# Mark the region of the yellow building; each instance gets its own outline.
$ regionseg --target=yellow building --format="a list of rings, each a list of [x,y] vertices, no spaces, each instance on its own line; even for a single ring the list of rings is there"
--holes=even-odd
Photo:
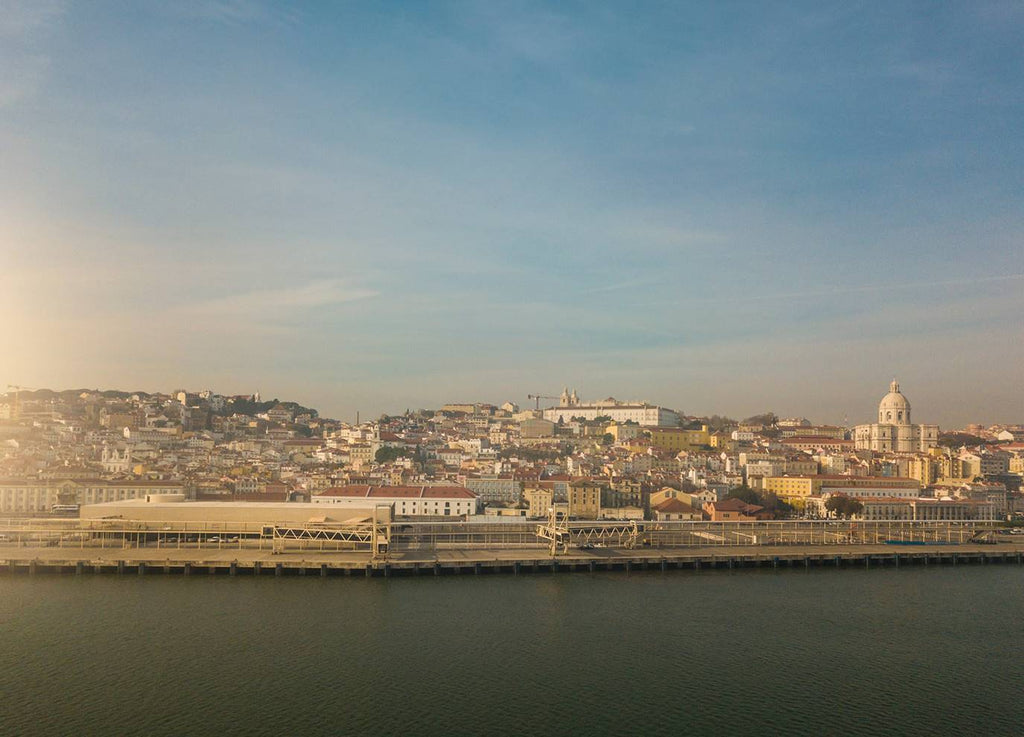
[[[605,433],[612,435],[615,443],[620,443],[637,438],[643,429],[637,424],[626,424],[612,423],[605,428]]]
[[[733,439],[729,433],[719,432],[709,434],[709,444],[714,448],[727,452],[734,452],[738,446],[738,441]]]
[[[532,518],[540,518],[548,516],[551,507],[553,503],[553,490],[549,487],[531,486],[527,486],[523,493],[528,505],[528,516]]]
[[[662,489],[652,492],[650,495],[649,503],[652,508],[657,505],[671,499],[677,498],[685,492],[669,487],[663,487]],[[688,499],[683,499],[684,503],[688,503]]]
[[[569,516],[579,519],[599,519],[601,515],[601,499],[602,485],[592,481],[581,481],[570,482],[568,493]]]
[[[764,490],[784,499],[808,497],[819,493],[823,482],[826,477],[820,476],[783,476],[779,477],[764,477],[763,482]]]
[[[676,452],[687,451],[704,447],[709,447],[711,442],[710,434],[706,425],[699,430],[689,430],[678,428],[649,428],[650,438],[652,446],[659,448]]]
[[[908,466],[908,475],[912,478],[917,479],[923,487],[936,483],[940,477],[940,463],[934,456],[917,456],[910,459]]]
[[[963,480],[966,476],[962,461],[957,457],[950,455],[941,455],[938,460],[940,479],[944,481],[956,481]]]
[[[787,476],[765,477],[763,481],[763,488],[790,503],[794,500],[805,499],[810,496],[819,495],[823,489],[846,489],[850,495],[857,496],[857,490],[862,489],[866,495],[876,496],[880,490],[891,490],[893,496],[898,496],[900,492],[919,491],[922,484],[917,478],[882,477],[861,477],[838,475],[820,475],[818,476]]]

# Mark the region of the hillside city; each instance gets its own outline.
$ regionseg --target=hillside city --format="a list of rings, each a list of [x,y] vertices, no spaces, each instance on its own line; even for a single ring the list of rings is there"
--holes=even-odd
[[[159,393],[30,390],[14,387],[0,398],[0,513],[10,516],[73,514],[82,505],[138,499],[157,493],[182,494],[191,501],[391,504],[396,518],[427,520],[441,518],[500,522],[503,518],[544,519],[557,508],[570,519],[735,521],[772,519],[955,520],[1009,520],[1024,513],[1024,425],[977,426],[942,433],[936,425],[911,423],[911,404],[894,379],[878,406],[878,422],[845,428],[767,413],[739,420],[719,416],[695,417],[644,402],[584,401],[574,389],[552,397],[530,397],[532,406],[457,403],[354,423],[322,418],[315,409],[254,394],[227,396],[208,391]]]

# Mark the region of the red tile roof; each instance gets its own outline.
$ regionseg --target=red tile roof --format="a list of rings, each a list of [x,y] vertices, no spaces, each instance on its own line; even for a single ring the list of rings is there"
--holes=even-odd
[[[709,503],[717,512],[726,511],[731,511],[740,512],[746,514],[755,514],[765,508],[761,506],[747,503],[737,498],[730,498],[716,502]]]
[[[456,486],[393,486],[351,485],[350,486],[334,487],[326,490],[319,495],[324,496],[362,498],[424,498],[433,499],[446,498],[476,499],[477,495],[468,489]]]
[[[652,507],[653,510],[663,513],[683,513],[700,514],[696,509],[675,497],[672,497]]]

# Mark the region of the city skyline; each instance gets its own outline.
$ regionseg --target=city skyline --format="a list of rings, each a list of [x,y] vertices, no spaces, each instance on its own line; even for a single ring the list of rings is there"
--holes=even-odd
[[[637,11],[606,3],[574,6],[424,3],[401,9],[246,2],[91,4],[9,0],[0,5],[0,121],[0,312],[5,318],[0,384],[166,390],[181,386],[289,397],[336,417],[372,416],[456,401],[524,402],[529,393],[558,394],[567,381],[588,398],[642,399],[693,414],[749,415],[769,410],[831,423],[868,423],[892,376],[900,378],[919,418],[946,427],[1022,420],[1020,315],[1024,312],[1024,119],[1024,11],[1014,3],[852,5],[837,3],[650,4]]]
[[[489,404],[494,407],[500,407],[506,402],[512,402],[522,410],[537,409],[544,411],[580,405],[590,406],[606,404],[610,407],[640,403],[677,412],[683,417],[711,417],[715,415],[737,421],[772,411],[781,419],[803,419],[822,424],[832,424],[850,429],[873,418],[873,412],[860,413],[856,416],[846,416],[837,421],[805,414],[781,411],[769,406],[754,412],[748,411],[733,413],[717,411],[691,412],[681,406],[628,395],[583,396],[575,386],[562,388],[561,396],[528,394],[524,400],[520,397],[506,397],[501,399],[457,397],[428,405],[405,407],[408,411],[437,410],[446,405]],[[346,422],[371,421],[379,415],[400,415],[404,410],[377,413],[356,410],[353,417],[325,411],[314,403],[291,396],[257,390],[248,393],[208,387],[203,388],[179,386],[172,390],[116,387],[30,387],[9,385],[6,392],[0,393],[9,402],[13,402],[15,396],[28,402],[34,399],[33,393],[39,391],[65,392],[69,391],[137,393],[151,395],[174,396],[175,392],[224,396],[252,396],[258,401],[277,401],[296,404],[316,410],[320,416]],[[1022,422],[1016,419],[992,422],[979,422],[976,417],[973,421],[945,425],[946,430],[961,429],[969,424],[1017,426]],[[889,388],[899,392],[899,382],[894,378]],[[570,392],[572,399],[566,402]]]

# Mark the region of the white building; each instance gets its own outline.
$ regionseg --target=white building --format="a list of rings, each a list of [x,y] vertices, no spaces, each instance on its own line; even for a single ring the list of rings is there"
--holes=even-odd
[[[0,513],[31,513],[50,512],[54,505],[84,505],[144,498],[151,494],[179,494],[184,492],[183,484],[175,482],[134,480],[130,481],[110,481],[94,479],[56,480],[23,479],[7,479],[0,482]]]
[[[104,445],[101,456],[101,462],[104,472],[112,474],[122,474],[129,473],[132,466],[131,447],[127,447],[121,450]]]
[[[464,478],[464,486],[479,496],[480,500],[487,503],[499,502],[504,503],[517,503],[520,499],[522,492],[522,482],[513,478],[509,475],[494,474],[475,477],[471,476]]]
[[[587,403],[582,402],[574,389],[571,394],[563,390],[559,406],[543,410],[543,418],[555,423],[568,422],[574,417],[592,421],[598,417],[609,417],[613,422],[620,423],[631,421],[643,426],[652,427],[677,427],[679,423],[679,415],[674,411],[644,402],[621,402],[613,398]]]
[[[910,499],[881,498],[862,501],[863,509],[857,517],[861,519],[878,521],[893,520],[936,521],[967,521],[971,520],[990,521],[996,519],[996,505],[990,502],[963,500],[917,498]]]
[[[383,504],[392,505],[395,516],[413,516],[450,517],[477,514],[478,498],[475,493],[464,487],[448,486],[381,486],[351,485],[328,489],[311,498],[311,503],[325,505],[347,505],[361,508]]]
[[[925,452],[937,445],[939,427],[933,424],[911,424],[911,404],[900,391],[898,382],[894,379],[890,386],[890,391],[879,403],[878,418],[877,423],[857,425],[854,433],[855,447],[859,450],[870,450],[880,452],[895,452],[904,453]]]

